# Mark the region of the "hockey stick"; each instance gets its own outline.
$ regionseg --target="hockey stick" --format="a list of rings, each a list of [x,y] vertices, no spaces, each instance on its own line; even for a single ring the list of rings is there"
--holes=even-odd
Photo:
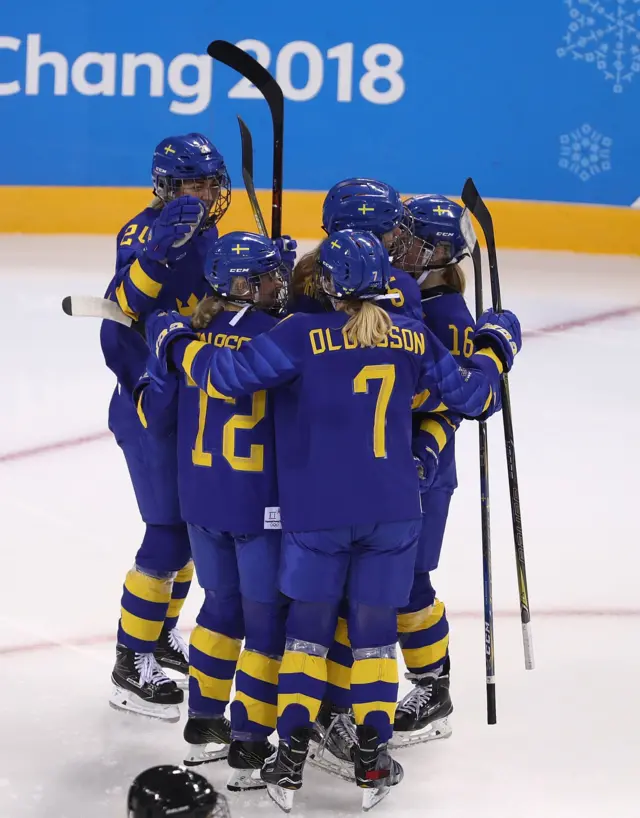
[[[501,396],[511,509],[515,550],[525,663],[526,670],[534,669],[534,660],[531,627],[531,622],[520,504],[511,406],[507,374],[501,378]],[[493,222],[490,212],[478,192],[473,180],[468,178],[462,192],[462,201],[479,222],[485,236],[488,254],[493,308],[498,312],[502,312],[502,306],[495,236]]]
[[[497,723],[495,679],[495,653],[491,551],[488,444],[486,420],[478,423],[479,431],[479,454],[480,476],[482,556],[483,572],[484,631],[487,711],[487,724],[492,725]],[[461,217],[461,229],[467,245],[471,252],[474,270],[476,320],[484,312],[483,302],[483,289],[481,253],[479,244],[471,223],[469,212],[466,208]]]
[[[253,177],[253,145],[251,133],[241,117],[237,116],[239,126],[241,135],[242,157],[242,174],[246,190],[254,216],[258,230],[263,236],[268,236],[268,232],[260,206],[257,197]]]
[[[145,330],[143,321],[134,321],[124,313],[116,302],[97,296],[66,296],[62,301],[62,309],[64,313],[72,317],[89,317],[110,320],[132,329],[144,338]]]
[[[215,40],[209,44],[207,51],[210,56],[232,68],[249,80],[261,93],[269,106],[272,119],[274,144],[273,149],[272,219],[271,228],[271,238],[279,238],[282,233],[283,145],[284,127],[284,98],[281,88],[269,72],[254,58],[234,44],[221,40]]]
[[[131,327],[135,323],[130,317],[126,316],[117,303],[101,297],[93,296],[66,296],[62,301],[62,308],[65,314],[74,317],[96,317],[111,320],[121,324],[127,327]]]

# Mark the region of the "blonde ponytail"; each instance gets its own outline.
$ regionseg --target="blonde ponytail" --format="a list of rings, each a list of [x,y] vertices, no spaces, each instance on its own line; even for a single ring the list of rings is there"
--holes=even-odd
[[[460,265],[456,263],[457,264],[451,264],[444,268],[443,277],[445,284],[463,295],[466,288],[466,280],[465,275]]]
[[[348,341],[352,344],[356,344],[366,347],[374,347],[383,341],[393,327],[393,322],[386,311],[371,301],[349,301],[336,303],[336,309],[347,312],[350,316],[344,327],[343,331]]]
[[[225,307],[224,302],[215,296],[209,296],[201,300],[197,305],[194,311],[191,321],[193,329],[198,330],[204,329],[210,324],[214,317],[224,310]]]

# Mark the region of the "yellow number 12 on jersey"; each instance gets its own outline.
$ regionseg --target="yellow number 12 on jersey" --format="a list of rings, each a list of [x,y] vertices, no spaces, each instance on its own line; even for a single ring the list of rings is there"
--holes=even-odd
[[[395,366],[392,364],[366,365],[353,380],[354,393],[369,393],[369,380],[380,380],[381,384],[376,403],[373,430],[373,449],[375,458],[386,458],[386,415],[389,402],[395,381]]]

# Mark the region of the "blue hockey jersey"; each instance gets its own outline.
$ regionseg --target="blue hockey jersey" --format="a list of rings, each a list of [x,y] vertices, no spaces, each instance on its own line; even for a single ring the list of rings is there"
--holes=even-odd
[[[236,397],[228,397],[213,388],[203,392],[187,374],[171,375],[162,382],[146,377],[136,390],[136,403],[141,421],[151,433],[171,428],[171,413],[177,422],[178,486],[181,515],[186,522],[217,530],[248,534],[279,527],[272,395],[263,390]],[[240,349],[255,336],[272,328],[278,320],[264,312],[249,310],[238,319],[238,312],[228,311],[219,313],[205,330],[199,332],[199,339],[215,348]],[[172,400],[178,401],[176,407],[171,405]]]
[[[182,338],[173,343],[170,352],[174,362],[203,389],[236,397],[267,388],[275,388],[273,393],[276,431],[278,483],[284,530],[316,530],[354,524],[416,519],[420,516],[418,480],[412,452],[412,399],[419,392],[426,408],[434,408],[444,402],[454,410],[478,415],[491,399],[501,369],[492,355],[479,355],[462,371],[436,338],[420,323],[398,315],[388,336],[376,348],[361,347],[350,341],[343,330],[348,318],[344,311],[322,314],[295,314],[236,351]]]
[[[105,297],[118,303],[124,312],[132,318],[142,317],[157,309],[177,310],[183,316],[191,315],[198,301],[210,291],[204,276],[204,261],[209,246],[218,237],[217,229],[213,227],[197,235],[188,243],[186,255],[170,268],[158,263],[148,261],[141,256],[149,231],[161,211],[148,207],[126,224],[118,234],[116,272],[107,289]],[[145,369],[148,351],[144,340],[128,328],[107,319],[101,326],[101,344],[106,364],[115,373],[118,383],[109,409],[109,426],[114,431],[121,430],[124,425],[137,423],[131,400],[132,390]]]

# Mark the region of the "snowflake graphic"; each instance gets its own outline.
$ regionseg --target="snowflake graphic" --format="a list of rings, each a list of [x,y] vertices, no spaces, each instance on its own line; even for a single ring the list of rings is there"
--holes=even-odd
[[[635,75],[640,71],[640,0],[562,0],[568,8],[571,21],[563,39],[564,45],[556,50],[557,56],[561,58],[570,55],[575,59],[594,64],[599,71],[603,72],[606,81],[613,81],[613,93],[623,93],[625,83],[630,83]]]
[[[610,155],[613,142],[611,138],[605,137],[594,129],[588,124],[584,124],[569,134],[560,135],[560,154],[559,167],[565,169],[579,177],[583,182],[600,173],[605,172],[611,169]]]

